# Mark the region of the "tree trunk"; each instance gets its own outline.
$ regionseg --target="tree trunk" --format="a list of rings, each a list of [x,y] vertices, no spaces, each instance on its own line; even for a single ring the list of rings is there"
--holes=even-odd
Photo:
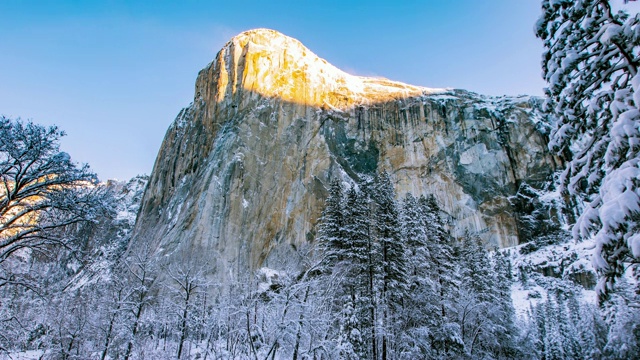
[[[248,311],[246,314],[246,318],[247,332],[249,340],[251,350],[254,355],[255,360],[258,360],[257,354],[255,348],[250,328],[251,324],[250,323],[250,315]]]
[[[143,303],[143,297],[142,295],[135,314],[135,320],[132,329],[132,337],[127,346],[127,350],[125,355],[124,360],[129,360],[130,357],[132,352],[133,342],[134,341],[138,331],[139,320],[141,316],[144,304]]]
[[[302,311],[300,315],[298,325],[299,323],[299,327],[297,331],[296,338],[293,355],[292,360],[297,360],[298,358],[299,347],[301,338],[301,333],[303,324],[302,323],[304,319],[304,311]],[[306,304],[310,290],[310,286],[308,285],[306,289],[305,295],[303,301],[303,306],[306,305]]]
[[[116,315],[116,313],[114,313],[111,318],[109,324],[104,344],[104,348],[101,356],[101,360],[105,360],[105,359],[107,355],[109,344],[111,339],[111,335]],[[116,310],[117,312],[119,309],[119,305]]]
[[[177,356],[177,360],[180,360],[182,355],[183,347],[186,336],[186,332],[187,320],[189,300],[190,294],[188,290],[186,293],[181,326],[181,333],[179,343]]]
[[[373,248],[371,242],[372,241],[369,237],[368,246],[368,254],[369,284],[370,303],[370,307],[372,342],[372,360],[378,360],[376,337],[377,337],[376,330],[376,322],[375,315],[376,309],[374,295],[375,297],[374,278],[374,271],[372,255]]]

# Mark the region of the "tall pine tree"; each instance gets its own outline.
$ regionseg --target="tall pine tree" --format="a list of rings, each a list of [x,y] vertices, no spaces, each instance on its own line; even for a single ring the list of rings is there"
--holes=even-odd
[[[408,192],[403,201],[401,214],[402,232],[407,245],[408,292],[403,303],[401,334],[399,354],[401,358],[429,358],[435,356],[431,350],[431,343],[429,339],[437,325],[433,318],[440,315],[439,297],[429,272],[433,271],[428,246],[427,230],[425,227],[424,214],[415,197]]]
[[[382,262],[381,283],[381,312],[380,319],[382,323],[382,331],[381,358],[386,359],[390,351],[390,341],[394,336],[393,332],[396,327],[396,319],[394,315],[399,312],[401,303],[406,293],[407,283],[406,245],[402,236],[399,213],[395,198],[395,191],[388,173],[385,171],[376,178],[373,191],[373,197],[376,204],[374,217],[376,238],[380,251],[379,257]]]
[[[344,192],[340,180],[336,179],[330,185],[328,198],[326,199],[325,206],[319,226],[318,237],[318,243],[324,255],[323,264],[324,271],[328,271],[333,266],[337,263],[344,260],[344,255],[349,246],[345,236],[343,227],[345,219],[344,218],[343,200]]]
[[[429,276],[432,282],[436,294],[434,302],[439,310],[430,317],[431,334],[430,335],[432,348],[438,357],[456,357],[462,352],[463,343],[457,317],[457,310],[456,301],[459,295],[460,279],[456,270],[458,263],[454,256],[452,245],[453,240],[448,231],[446,223],[441,210],[435,199],[432,195],[427,197],[423,195],[418,200],[422,215],[421,221],[427,235],[427,249],[429,257]]]

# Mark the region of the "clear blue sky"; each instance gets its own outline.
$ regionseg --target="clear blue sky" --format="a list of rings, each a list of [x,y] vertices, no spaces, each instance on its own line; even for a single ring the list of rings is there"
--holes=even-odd
[[[89,163],[103,180],[110,178],[127,179],[139,173],[150,173],[165,131],[178,112],[192,101],[196,73],[211,61],[227,40],[241,31],[260,27],[271,28],[298,39],[315,53],[342,69],[358,75],[373,75],[429,87],[455,87],[491,95],[542,94],[543,82],[540,75],[541,42],[533,35],[533,25],[540,12],[538,0],[328,1],[195,1],[80,1],[62,0],[54,1],[0,0],[0,115],[19,117],[43,124],[57,124],[69,134],[62,140],[63,148],[76,161]]]

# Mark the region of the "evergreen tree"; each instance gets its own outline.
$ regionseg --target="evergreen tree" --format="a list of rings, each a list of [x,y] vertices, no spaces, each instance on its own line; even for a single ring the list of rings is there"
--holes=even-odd
[[[640,300],[637,295],[626,282],[623,277],[611,292],[611,296],[609,300],[603,304],[604,314],[605,320],[608,326],[607,342],[603,350],[604,357],[610,359],[633,359],[640,358],[640,313],[637,308],[630,307],[629,304],[633,303],[637,304]]]
[[[467,232],[464,236],[461,244],[459,248],[459,254],[461,262],[461,266],[459,270],[461,272],[462,288],[473,293],[479,302],[488,303],[493,303],[497,302],[496,291],[496,283],[492,266],[487,251],[484,247],[480,238],[476,235]]]
[[[579,341],[580,335],[578,330],[576,327],[577,324],[572,317],[572,312],[577,309],[568,306],[565,299],[559,296],[556,298],[558,305],[558,312],[557,316],[558,326],[558,330],[562,340],[563,353],[565,354],[565,358],[572,359],[580,359],[585,358],[585,354],[583,354]]]
[[[492,348],[497,347],[496,330],[496,323],[494,313],[497,309],[493,308],[497,303],[495,278],[493,276],[493,270],[486,250],[483,246],[479,237],[466,232],[456,252],[460,261],[459,269],[461,281],[461,294],[459,300],[459,318],[462,338],[467,356],[474,357],[486,357]]]
[[[400,219],[395,198],[395,192],[389,174],[385,171],[377,177],[374,186],[373,197],[376,203],[374,218],[376,239],[380,253],[378,257],[382,261],[381,282],[381,305],[382,335],[381,354],[383,360],[387,358],[390,350],[389,343],[394,336],[393,332],[396,326],[394,314],[398,313],[407,288],[407,274],[406,245],[401,232]]]
[[[595,306],[579,302],[574,293],[553,295],[549,294],[547,300],[533,307],[532,314],[534,322],[531,324],[535,340],[536,351],[538,358],[549,359],[567,359],[634,358],[628,354],[620,356],[619,349],[630,349],[627,345],[618,344],[605,349],[608,328],[602,320],[599,310]],[[615,349],[611,353],[610,349]]]
[[[360,327],[360,322],[356,302],[355,293],[352,293],[352,297],[348,299],[342,306],[340,317],[341,318],[340,329],[337,341],[340,357],[344,359],[355,359],[366,358],[367,351],[365,342],[359,329]]]
[[[408,248],[407,261],[407,266],[410,290],[414,290],[422,285],[427,279],[427,272],[430,268],[429,259],[430,255],[428,249],[427,228],[426,230],[423,222],[424,214],[416,199],[411,193],[407,193],[403,201],[401,217],[402,229],[404,239]]]
[[[461,353],[464,346],[461,335],[461,331],[457,317],[457,302],[459,295],[460,280],[457,270],[458,263],[453,254],[452,239],[447,229],[439,207],[433,195],[428,197],[422,195],[418,201],[422,215],[421,221],[427,235],[427,250],[429,257],[429,277],[432,282],[436,299],[435,303],[438,309],[430,318],[431,338],[431,345],[437,357],[456,357]]]
[[[371,221],[370,223],[369,204],[370,200],[367,194],[352,187],[347,192],[346,206],[343,226],[345,246],[339,257],[345,259],[349,267],[349,271],[352,279],[368,286],[362,288],[372,287],[373,279],[368,274],[377,272],[372,268],[373,264],[378,263],[378,259],[374,258],[377,252],[370,235]]]
[[[640,77],[638,73],[640,44],[640,15],[630,16],[624,11],[614,12],[609,0],[542,0],[543,13],[537,24],[537,36],[544,41],[545,50],[542,61],[544,78],[548,82],[546,107],[557,119],[551,138],[550,147],[566,159],[566,167],[561,177],[562,189],[582,199],[585,205],[573,229],[574,237],[594,237],[596,241],[594,264],[601,275],[599,291],[604,296],[612,288],[615,280],[624,274],[625,262],[639,262],[640,255]]]
[[[395,199],[395,191],[391,182],[389,174],[385,171],[376,179],[374,197],[376,204],[375,221],[376,233],[380,248],[383,267],[382,271],[383,289],[383,296],[391,302],[399,302],[405,294],[407,278],[406,244],[402,236],[400,222],[400,218]]]
[[[401,218],[403,236],[407,245],[408,290],[403,305],[402,324],[401,328],[402,336],[399,341],[402,346],[399,351],[399,357],[408,359],[434,357],[429,339],[436,324],[433,316],[439,316],[440,310],[437,293],[430,275],[432,269],[428,247],[427,230],[423,221],[424,215],[417,199],[408,192],[403,200]]]
[[[532,311],[531,312],[534,318],[532,325],[535,326],[535,335],[534,343],[536,346],[536,353],[542,355],[546,354],[546,343],[545,343],[547,327],[547,320],[545,310],[542,303],[532,307]]]
[[[564,349],[562,343],[563,339],[559,326],[559,311],[556,303],[551,299],[547,299],[543,308],[545,319],[545,329],[544,346],[545,350],[544,354],[546,360],[561,360],[565,359]]]
[[[344,192],[340,180],[336,179],[331,184],[329,190],[329,195],[325,203],[325,206],[319,226],[318,237],[317,241],[324,255],[324,266],[333,266],[338,262],[343,261],[345,253],[350,245],[346,240],[343,228],[345,219],[344,218],[343,200]]]
[[[375,324],[377,304],[377,288],[380,265],[378,246],[370,235],[371,227],[370,199],[366,191],[357,191],[354,185],[347,191],[346,198],[342,206],[342,189],[338,182],[333,182],[320,227],[319,244],[325,254],[322,267],[329,281],[334,302],[334,312],[336,316],[338,332],[337,336],[341,351],[345,357],[359,356],[365,358],[375,357],[377,349],[376,343]]]
[[[496,329],[497,346],[493,351],[496,357],[514,358],[523,357],[517,346],[517,339],[519,330],[516,326],[516,320],[515,311],[511,295],[511,285],[513,281],[511,262],[508,255],[496,249],[494,253],[493,264],[494,272],[496,280],[496,306],[494,307],[495,319],[498,326]]]

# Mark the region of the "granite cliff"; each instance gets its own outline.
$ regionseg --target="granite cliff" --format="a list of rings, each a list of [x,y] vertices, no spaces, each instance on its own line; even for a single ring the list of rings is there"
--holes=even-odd
[[[383,79],[353,76],[343,72],[318,57],[296,40],[271,30],[258,29],[242,33],[227,43],[212,62],[197,75],[194,102],[181,111],[166,133],[144,196],[134,231],[131,247],[144,243],[163,256],[176,257],[177,262],[200,256],[218,273],[232,278],[246,270],[267,266],[278,269],[278,262],[304,243],[313,241],[329,183],[336,176],[350,182],[386,169],[392,176],[398,195],[431,193],[453,220],[452,231],[457,235],[468,229],[481,234],[487,243],[505,247],[516,245],[528,236],[522,219],[530,216],[530,204],[519,204],[514,200],[523,188],[538,189],[555,169],[557,160],[547,152],[546,121],[538,110],[538,100],[530,97],[488,97],[461,90],[423,88]]]

